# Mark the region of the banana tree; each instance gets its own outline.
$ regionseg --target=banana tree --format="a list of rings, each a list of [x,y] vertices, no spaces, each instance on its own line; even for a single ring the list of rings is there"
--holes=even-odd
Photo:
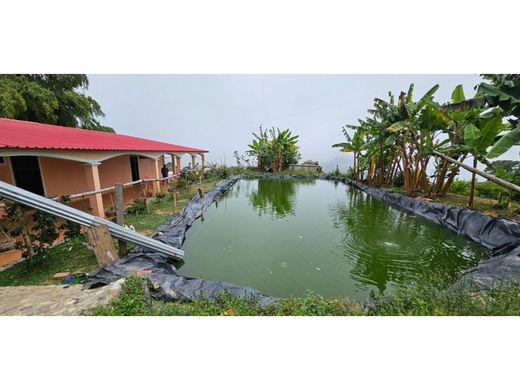
[[[299,148],[297,144],[299,136],[291,133],[289,129],[281,131],[277,128],[272,128],[265,132],[260,126],[259,134],[253,132],[254,140],[248,145],[249,149],[246,153],[257,158],[258,170],[263,171],[268,170],[279,171],[286,168],[290,164],[297,163],[300,157]]]
[[[477,169],[477,162],[479,161],[491,167],[491,165],[487,158],[488,156],[487,149],[494,144],[495,139],[500,132],[509,126],[502,122],[502,109],[496,109],[484,114],[474,123],[467,124],[464,130],[464,146],[473,156],[473,168]],[[471,209],[474,205],[474,196],[476,180],[476,171],[473,171],[472,176],[468,205]]]
[[[269,144],[267,133],[263,130],[261,125],[258,134],[254,132],[252,133],[254,137],[253,141],[248,145],[249,149],[246,153],[257,158],[257,167],[259,171],[264,171],[266,167],[270,166],[272,159],[272,153]]]
[[[503,116],[507,119],[510,124],[506,132],[503,133],[494,144],[488,154],[488,158],[494,158],[499,156],[506,152],[512,147],[516,145],[520,145],[520,75],[516,74],[488,74],[482,76],[487,80],[491,82],[482,82],[478,87],[477,95],[472,99],[464,100],[448,104],[444,107],[446,112],[459,112],[474,108],[485,109],[498,107],[503,110]]]
[[[343,128],[343,133],[346,139],[346,142],[339,143],[332,145],[333,148],[340,147],[342,152],[348,153],[353,152],[353,166],[354,180],[359,180],[359,172],[360,172],[358,160],[358,156],[360,152],[364,149],[365,145],[363,128],[359,126],[345,125]],[[347,129],[351,129],[355,130],[353,136],[351,137]]]
[[[480,94],[487,96],[492,96],[495,100],[494,105],[501,108],[510,125],[506,132],[503,133],[498,140],[492,147],[488,154],[488,158],[494,158],[500,156],[512,147],[516,145],[520,145],[520,74],[496,74],[494,75],[483,75],[486,79],[492,82],[492,84],[485,83],[481,83],[478,89]]]
[[[434,93],[438,90],[439,86],[435,85],[420,99],[415,102],[413,100],[413,93],[414,85],[411,84],[407,93],[401,92],[396,106],[378,99],[377,101],[379,108],[385,108],[388,114],[385,119],[389,124],[386,129],[386,133],[397,136],[395,142],[400,148],[404,186],[405,192],[414,196],[420,188],[426,194],[429,190],[429,185],[427,177],[427,168],[430,156],[427,149],[433,147],[434,132],[434,128],[430,122],[424,118],[428,109],[428,104],[432,101]]]
[[[440,128],[444,139],[434,145],[434,149],[443,154],[462,162],[468,157],[469,149],[464,144],[465,129],[469,124],[473,124],[479,121],[479,117],[483,111],[482,107],[473,105],[462,106],[461,104],[457,110],[453,110],[451,107],[462,102],[466,101],[464,91],[462,85],[457,85],[452,93],[450,102],[442,106],[432,100],[428,102],[429,113],[434,127]],[[430,188],[429,196],[442,196],[446,194],[458,173],[460,169],[460,165],[452,164],[446,159],[438,159],[436,156],[436,170],[434,175],[434,179]]]
[[[300,156],[298,152],[298,146],[297,144],[299,136],[291,133],[289,129],[281,131],[277,128],[275,132],[274,126],[270,131],[271,137],[269,142],[274,158],[272,162],[272,169],[275,171],[280,171],[287,168],[289,164],[297,163]]]
[[[443,110],[447,116],[463,116],[468,112],[479,112],[479,117],[485,112],[482,118],[477,118],[477,122],[483,120],[481,126],[475,122],[476,128],[469,128],[464,140],[466,151],[464,155],[468,155],[468,149],[471,149],[474,156],[473,167],[476,168],[477,159],[485,160],[495,158],[506,152],[516,145],[520,145],[520,75],[510,74],[482,75],[492,83],[483,82],[479,85],[477,93],[474,98],[466,100],[462,94],[461,99],[455,100],[444,106]],[[475,174],[481,174],[473,169],[472,186],[469,204],[473,206],[473,199],[475,183]],[[501,118],[506,118],[510,126],[502,124]],[[444,189],[443,194],[447,191],[450,181]],[[483,129],[483,125],[485,134],[481,134]],[[489,147],[491,147],[489,151],[485,152]],[[483,138],[478,139],[479,135]]]

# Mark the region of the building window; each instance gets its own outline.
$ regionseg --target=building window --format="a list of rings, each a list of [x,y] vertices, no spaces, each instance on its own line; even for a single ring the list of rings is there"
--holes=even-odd
[[[138,156],[130,156],[130,163],[131,169],[132,181],[135,181],[140,180],[139,171],[139,165],[138,160],[139,162]]]
[[[0,157],[0,165],[4,165],[5,163],[5,158],[1,156]]]

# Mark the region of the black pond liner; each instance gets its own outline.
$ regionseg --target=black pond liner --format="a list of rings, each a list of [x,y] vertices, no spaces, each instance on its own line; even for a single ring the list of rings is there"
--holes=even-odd
[[[339,181],[357,188],[376,198],[432,221],[478,243],[491,250],[492,254],[491,258],[464,272],[454,286],[476,291],[489,289],[502,281],[520,282],[520,224],[507,219],[491,217],[466,209],[446,206],[435,202],[428,202],[354,182],[341,177],[331,176],[286,174],[280,175],[257,174],[252,176],[235,176],[219,183],[202,197],[198,191],[189,201],[182,212],[172,216],[158,228],[153,238],[178,248],[184,243],[187,231],[212,203],[216,201],[238,181],[243,178],[255,179],[260,178],[285,179],[321,179]],[[235,296],[255,298],[263,306],[277,303],[280,299],[267,296],[255,289],[236,285],[231,283],[183,276],[177,272],[176,262],[164,255],[137,247],[126,256],[99,268],[90,275],[84,288],[92,288],[105,285],[138,272],[152,283],[154,296],[168,300],[193,300],[203,295],[207,298],[214,300],[226,290]]]
[[[463,208],[448,206],[433,202],[429,202],[395,193],[390,193],[381,189],[367,186],[363,184],[349,181],[349,184],[362,190],[369,195],[410,212],[442,226],[491,250],[491,257],[474,267],[464,271],[458,281],[453,284],[452,289],[463,288],[469,291],[478,291],[489,290],[503,283],[520,283],[520,224],[507,218],[487,216],[479,212]]]

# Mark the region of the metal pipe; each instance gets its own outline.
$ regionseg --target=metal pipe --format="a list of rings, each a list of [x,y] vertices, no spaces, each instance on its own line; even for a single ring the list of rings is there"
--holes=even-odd
[[[184,252],[179,249],[120,226],[114,223],[78,210],[48,198],[38,195],[4,182],[0,181],[0,195],[8,199],[51,214],[84,226],[91,227],[106,224],[112,236],[118,239],[136,244],[148,249],[153,250],[173,258],[182,260],[184,256]]]
[[[432,153],[444,159],[465,169],[471,172],[479,175],[493,182],[511,190],[515,191],[520,192],[520,187],[514,184],[499,178],[486,172],[480,170],[472,167],[448,156],[434,150],[433,149]]]

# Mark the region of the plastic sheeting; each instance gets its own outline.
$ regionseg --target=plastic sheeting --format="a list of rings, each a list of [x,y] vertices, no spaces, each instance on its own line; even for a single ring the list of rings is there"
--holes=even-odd
[[[279,299],[266,296],[259,291],[248,287],[244,287],[221,281],[214,281],[182,276],[177,271],[175,261],[164,255],[141,248],[136,248],[128,255],[113,262],[109,263],[93,272],[84,287],[91,288],[105,285],[132,274],[138,273],[149,279],[153,286],[153,294],[158,297],[169,300],[193,300],[202,294],[209,299],[214,299],[226,290],[237,296],[254,298],[262,305],[275,304]],[[231,188],[240,178],[234,177],[220,183],[203,196],[198,191],[188,203],[181,214],[174,215],[159,227],[153,238],[173,246],[180,248],[184,242],[187,231],[197,219],[201,217],[206,209],[225,192]]]
[[[286,174],[280,175],[258,174],[247,178],[260,178],[287,179],[310,178],[340,181],[358,188],[369,195],[441,225],[484,246],[492,251],[492,257],[477,266],[466,271],[454,286],[478,290],[489,289],[501,281],[509,281],[520,282],[520,224],[507,219],[490,217],[478,212],[462,208],[450,207],[434,202],[428,202],[418,199],[353,182],[342,177],[313,175]],[[190,300],[202,295],[210,299],[214,299],[225,290],[237,296],[256,298],[262,305],[276,303],[278,298],[269,297],[254,289],[220,281],[213,281],[182,276],[177,271],[174,261],[163,255],[140,248],[136,248],[129,255],[103,266],[90,275],[86,288],[90,288],[105,285],[139,271],[153,283],[155,296],[170,300]],[[195,194],[185,207],[182,213],[171,217],[159,227],[153,238],[178,248],[184,243],[187,231],[209,206],[240,179],[245,177],[235,176],[222,182],[203,196],[199,193]]]
[[[397,206],[449,229],[490,249],[492,254],[491,258],[482,262],[478,265],[465,271],[451,288],[462,288],[472,291],[488,290],[502,283],[520,283],[520,223],[504,218],[487,216],[479,212],[457,207],[451,207],[438,203],[425,201],[396,193],[390,193],[381,189],[367,186],[363,184],[348,181],[349,184],[359,188],[369,195],[387,202],[392,205]]]

